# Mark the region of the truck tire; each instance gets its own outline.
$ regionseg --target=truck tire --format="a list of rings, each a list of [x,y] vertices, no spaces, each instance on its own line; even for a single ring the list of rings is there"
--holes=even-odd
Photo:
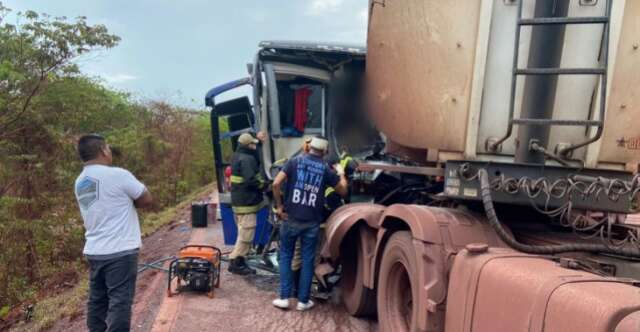
[[[413,240],[410,231],[398,231],[391,236],[385,247],[380,267],[377,291],[378,289],[377,303],[380,331],[391,331],[396,332],[417,330],[417,310],[413,310],[418,300],[418,273],[416,269],[418,257],[413,246]]]
[[[343,301],[347,310],[351,315],[360,317],[376,315],[376,296],[375,291],[364,286],[364,265],[363,263],[366,258],[366,236],[376,237],[372,234],[368,234],[369,230],[365,227],[359,227],[343,241],[344,245],[341,251],[342,255],[342,275],[340,283],[341,292]]]

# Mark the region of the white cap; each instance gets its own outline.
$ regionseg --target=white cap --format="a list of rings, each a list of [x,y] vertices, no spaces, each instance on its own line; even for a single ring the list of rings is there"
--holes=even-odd
[[[329,144],[327,140],[322,138],[317,137],[313,137],[311,140],[310,145],[311,148],[317,150],[326,152]]]

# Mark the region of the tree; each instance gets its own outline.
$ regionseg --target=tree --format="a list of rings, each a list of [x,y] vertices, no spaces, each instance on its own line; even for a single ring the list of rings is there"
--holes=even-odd
[[[123,152],[114,156],[114,164],[130,170],[148,186],[153,194],[156,209],[161,209],[181,199],[188,193],[212,181],[214,177],[210,133],[207,114],[174,106],[164,102],[134,102],[127,93],[115,91],[104,86],[101,81],[82,74],[73,63],[90,51],[114,47],[120,38],[109,34],[104,26],[89,26],[83,17],[70,22],[66,19],[28,12],[18,15],[21,24],[11,25],[3,22],[9,10],[0,5],[0,244],[0,309],[34,299],[58,273],[77,273],[76,267],[82,264],[83,226],[73,191],[73,182],[83,167],[75,150],[77,138],[83,134],[95,132],[103,134],[111,145]]]
[[[96,50],[115,47],[119,41],[119,37],[109,33],[104,25],[88,25],[85,17],[79,17],[70,22],[64,17],[55,17],[30,11],[17,14],[19,24],[9,24],[5,22],[9,9],[0,4],[0,140],[14,137],[22,132],[25,126],[24,119],[29,117],[33,100],[51,80],[79,73],[74,61],[83,55]]]
[[[8,24],[6,19],[10,10],[0,3],[0,205],[0,214],[10,214],[14,227],[5,227],[1,234],[11,234],[10,238],[3,239],[3,244],[16,243],[15,255],[25,267],[27,282],[34,282],[40,275],[38,260],[38,245],[34,233],[45,228],[34,228],[33,221],[39,220],[55,199],[48,192],[57,189],[55,171],[56,154],[64,149],[59,138],[60,132],[52,129],[50,120],[60,109],[49,109],[50,113],[44,113],[43,108],[35,107],[40,96],[46,92],[49,86],[78,75],[79,71],[74,61],[92,51],[114,47],[120,38],[110,34],[103,25],[89,25],[83,16],[71,21],[64,17],[55,17],[30,11],[16,14],[18,24]]]

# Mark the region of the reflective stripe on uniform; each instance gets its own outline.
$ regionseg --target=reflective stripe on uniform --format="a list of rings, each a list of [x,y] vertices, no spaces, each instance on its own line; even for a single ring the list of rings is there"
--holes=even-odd
[[[273,165],[280,166],[280,165],[284,165],[288,160],[287,158],[283,158],[283,159],[278,160],[273,163]]]
[[[250,214],[255,213],[257,212],[268,204],[264,199],[263,201],[258,204],[250,206],[232,206],[232,209],[234,213],[239,214]]]
[[[344,170],[345,169],[346,169],[349,163],[353,160],[352,157],[348,156],[347,157],[340,160],[340,164]]]
[[[336,190],[332,187],[327,187],[324,193],[324,196],[327,197],[332,194]]]
[[[231,183],[236,184],[240,184],[244,182],[244,181],[243,177],[234,175],[233,174],[230,178]]]
[[[248,214],[255,213],[260,210],[261,206],[259,203],[258,205],[248,206],[232,206],[232,209],[234,213],[239,214]]]

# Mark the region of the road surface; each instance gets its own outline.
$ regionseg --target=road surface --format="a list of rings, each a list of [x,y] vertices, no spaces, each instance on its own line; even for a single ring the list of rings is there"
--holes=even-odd
[[[278,276],[267,273],[243,277],[230,274],[227,270],[227,264],[223,263],[220,288],[215,290],[215,298],[211,299],[204,294],[184,293],[170,298],[166,297],[166,274],[156,270],[142,272],[138,276],[136,295],[133,308],[132,331],[177,332],[206,331],[377,331],[377,325],[374,320],[354,318],[347,314],[342,304],[319,303],[309,312],[283,311],[272,306],[271,301],[277,296]],[[224,253],[232,249],[223,245],[222,229],[219,221],[208,227],[192,229],[190,225],[190,210],[179,211],[171,225],[144,239],[140,262],[150,262],[163,257],[175,254],[180,247],[187,243],[211,244],[220,247]],[[52,331],[86,331],[84,314],[64,319],[53,327]],[[214,200],[218,197],[213,193],[210,198]]]

